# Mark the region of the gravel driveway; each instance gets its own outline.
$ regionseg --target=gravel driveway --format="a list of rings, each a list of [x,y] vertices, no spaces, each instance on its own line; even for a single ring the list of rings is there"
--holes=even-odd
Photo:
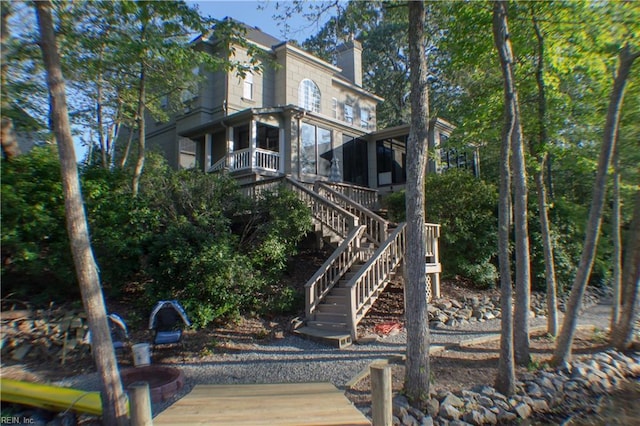
[[[264,344],[254,343],[253,348],[239,353],[222,354],[218,361],[193,364],[184,364],[180,366],[185,376],[185,386],[172,400],[153,406],[154,415],[160,412],[187,393],[197,384],[291,383],[296,382],[330,382],[341,388],[374,360],[405,354],[406,332],[402,331],[395,335],[383,337],[374,342],[365,344],[355,344],[348,348],[341,350],[312,342],[293,335]],[[474,323],[454,328],[445,327],[438,330],[431,330],[431,345],[454,345],[463,341],[498,334],[500,329],[500,319]],[[584,311],[580,316],[579,324],[594,325],[604,328],[609,322],[610,306],[604,303],[592,306]],[[69,378],[61,381],[56,384],[87,390],[99,390],[99,383],[96,373]],[[531,326],[545,326],[546,318],[536,318],[531,320]]]

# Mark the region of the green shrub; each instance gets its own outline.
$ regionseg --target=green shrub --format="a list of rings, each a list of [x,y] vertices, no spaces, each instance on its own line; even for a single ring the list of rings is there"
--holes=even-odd
[[[154,153],[149,154],[138,197],[132,198],[130,190],[131,177],[129,171],[105,170],[95,165],[84,168],[81,175],[82,186],[93,249],[100,271],[102,284],[110,296],[117,296],[131,280],[145,283],[146,297],[136,300],[141,306],[148,307],[160,298],[177,298],[184,304],[196,326],[206,326],[210,321],[232,319],[245,312],[282,313],[300,309],[300,294],[279,282],[289,260],[296,252],[297,244],[311,228],[310,210],[291,192],[283,189],[265,194],[257,203],[243,197],[236,182],[228,177],[193,171],[173,171]],[[54,147],[38,148],[10,163],[2,161],[2,221],[3,291],[39,304],[52,300],[77,300],[79,292],[72,263],[66,230],[59,164]]]
[[[159,219],[157,212],[147,206],[144,197],[132,198],[130,191],[130,175],[119,170],[106,170],[100,167],[92,166],[82,171],[82,187],[90,230],[92,247],[101,272],[101,279],[103,287],[111,296],[119,295],[126,283],[139,273],[141,261],[146,243],[158,227]]]
[[[241,246],[250,248],[251,257],[255,266],[266,274],[272,281],[278,278],[286,267],[288,259],[297,253],[297,245],[312,228],[311,215],[307,206],[299,199],[295,193],[283,188],[278,190],[265,193],[253,206],[252,221],[248,224],[244,233],[245,236],[241,242]]]
[[[59,164],[56,147],[52,146],[35,147],[30,153],[18,157],[10,162],[2,160],[1,206],[2,210],[2,270],[3,294],[12,293],[18,298],[27,296],[36,303],[45,302],[51,298],[60,298],[79,295],[79,291],[77,287],[66,228],[64,204]]]
[[[496,265],[497,257],[497,210],[498,194],[495,186],[475,177],[466,170],[452,170],[442,174],[429,174],[426,180],[426,213],[427,221],[441,224],[440,252],[444,276],[460,275],[471,280],[480,287],[491,287],[496,284],[498,276]]]
[[[187,221],[171,227],[152,244],[148,259],[147,273],[155,280],[147,289],[151,296],[158,298],[177,298],[184,304],[196,327],[203,327],[212,321],[235,318],[242,312],[255,307],[260,289],[265,285],[259,271],[254,270],[249,258],[239,253],[231,236],[224,238],[206,233]]]
[[[281,312],[292,310],[298,300],[291,289],[277,284],[289,258],[295,254],[297,244],[311,227],[310,211],[292,192],[283,190],[266,194],[256,203],[242,197],[235,182],[225,177],[192,172],[178,172],[157,186],[154,200],[164,211],[165,223],[162,231],[152,242],[145,271],[155,280],[149,288],[150,293],[180,299],[194,320],[196,326],[202,327],[213,321],[233,319],[242,313],[270,310]]]
[[[443,276],[448,277],[460,276],[470,280],[480,287],[492,287],[497,283],[498,273],[495,263],[497,256],[497,191],[495,186],[476,178],[466,170],[452,170],[442,174],[429,174],[426,180],[426,217],[428,222],[441,224],[440,249],[440,260],[443,266]],[[382,201],[389,212],[390,220],[403,221],[405,217],[405,191],[391,194]]]
[[[405,195],[405,190],[389,194],[382,199],[383,208],[387,209],[388,216],[389,220],[396,222],[401,222],[405,221],[406,214]]]

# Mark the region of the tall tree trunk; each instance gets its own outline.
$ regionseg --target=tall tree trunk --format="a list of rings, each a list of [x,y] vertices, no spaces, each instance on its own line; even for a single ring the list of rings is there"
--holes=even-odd
[[[539,219],[540,224],[545,264],[546,297],[547,307],[547,331],[550,336],[557,336],[558,326],[557,301],[556,295],[557,289],[553,248],[548,211],[548,207],[544,176],[544,172],[548,157],[546,152],[538,153],[532,142],[530,146],[531,155],[538,159],[538,168],[535,173],[535,181],[538,197]],[[536,69],[536,79],[538,90],[538,125],[539,129],[538,140],[539,149],[545,150],[549,142],[546,123],[547,117],[546,94],[546,87],[544,79],[544,39],[536,17],[532,8],[532,20],[537,40],[538,54]]]
[[[140,71],[137,115],[136,119],[138,128],[138,155],[132,181],[132,193],[133,197],[137,197],[139,190],[139,185],[145,161],[146,149],[146,135],[145,122],[146,100],[146,69],[144,51],[140,58]],[[150,18],[147,9],[143,7],[139,10],[141,14],[140,18],[141,24],[140,41],[143,46],[146,41],[146,35],[147,25]]]
[[[612,287],[613,293],[612,308],[612,312],[610,324],[610,334],[612,334],[619,320],[620,307],[621,301],[622,269],[622,248],[621,225],[620,175],[619,160],[619,149],[616,143],[613,154],[613,183],[612,187],[613,195],[613,201],[611,225],[612,229],[613,254],[612,259],[613,268]]]
[[[635,319],[636,321],[640,307],[640,244],[640,189],[635,194],[635,204],[631,227],[627,244],[622,277],[624,305],[619,320],[612,333],[612,345],[620,350],[627,350],[632,342]]]
[[[592,269],[599,237],[606,192],[606,181],[608,169],[616,142],[620,116],[626,85],[632,64],[639,54],[632,54],[628,42],[621,50],[619,54],[619,64],[610,98],[604,131],[603,143],[599,157],[591,207],[587,224],[583,250],[567,305],[562,327],[551,363],[557,365],[567,363],[571,356],[571,349],[581,303]]]
[[[405,294],[406,300],[407,354],[405,384],[405,391],[408,398],[414,406],[423,407],[429,398],[429,380],[430,376],[429,353],[430,342],[428,324],[425,267],[426,246],[425,219],[425,202],[424,189],[427,158],[429,111],[424,27],[425,23],[425,6],[423,1],[409,2],[409,37],[411,122],[409,138],[407,144],[407,188],[406,192],[407,244],[405,256],[406,268]]]
[[[133,134],[134,136],[133,128],[130,128],[128,134],[127,143],[120,162],[120,168],[123,169],[126,167],[129,155],[130,155],[131,147],[133,140]]]
[[[65,94],[65,86],[62,74],[59,55],[54,32],[51,9],[52,5],[50,1],[36,1],[35,3],[40,34],[40,44],[47,73],[47,82],[51,96],[53,129],[57,140],[61,169],[67,227],[74,264],[90,329],[93,339],[93,353],[97,369],[102,382],[102,390],[103,422],[108,425],[124,425],[128,424],[126,401],[120,378],[106,315],[106,311],[94,257],[90,243],[85,211],[82,198]]]
[[[97,87],[96,113],[97,117],[98,136],[101,154],[102,167],[107,170],[109,169],[108,152],[105,141],[103,122],[102,99],[102,85],[103,83],[101,75],[98,82]]]
[[[512,102],[507,102],[505,93],[505,124],[502,132],[500,174],[499,203],[499,260],[502,316],[501,321],[500,356],[495,386],[497,390],[506,395],[512,395],[515,390],[515,370],[513,328],[511,258],[510,244],[511,224],[511,171],[510,167],[511,147],[511,136],[515,129],[515,122]],[[499,2],[495,2],[493,12],[493,28],[496,47],[505,38],[504,29],[501,23],[504,11],[502,6]]]
[[[146,93],[146,73],[143,65],[141,65],[139,85],[139,95],[137,116],[138,136],[138,155],[136,165],[134,171],[132,185],[132,193],[134,197],[137,197],[139,190],[139,185],[145,161],[146,149],[145,111]]]
[[[508,124],[510,128],[510,139],[513,165],[514,203],[513,207],[515,230],[516,278],[516,291],[514,315],[514,346],[516,364],[527,365],[530,361],[529,321],[530,299],[530,272],[529,243],[527,217],[527,189],[523,139],[519,106],[513,67],[514,59],[508,26],[508,5],[506,1],[496,1],[494,5],[494,38],[500,59],[504,82],[505,101]]]
[[[0,63],[0,90],[1,102],[0,111],[7,111],[9,108],[9,104],[7,88],[7,80],[9,65],[5,57],[7,49],[6,44],[9,37],[9,30],[8,19],[11,13],[11,2],[0,2],[0,13],[1,17],[0,30],[0,52],[1,56]],[[12,119],[5,116],[1,118],[0,139],[0,144],[3,156],[9,161],[21,154],[14,128]]]

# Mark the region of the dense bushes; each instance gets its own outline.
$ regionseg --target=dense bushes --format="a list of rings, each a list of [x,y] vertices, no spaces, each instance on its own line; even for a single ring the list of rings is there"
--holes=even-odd
[[[13,293],[17,299],[29,296],[44,302],[47,296],[64,297],[77,293],[77,286],[73,284],[75,279],[65,224],[64,204],[61,183],[60,169],[55,147],[35,147],[29,155],[20,156],[10,163],[2,161],[2,256],[3,294]]]
[[[94,251],[100,270],[102,284],[109,295],[116,296],[133,280],[144,284],[147,297],[138,301],[147,308],[159,298],[177,298],[183,302],[196,325],[203,326],[214,320],[232,318],[243,312],[265,309],[273,312],[297,309],[295,292],[278,282],[289,258],[294,254],[297,244],[311,227],[309,210],[293,194],[285,190],[266,194],[261,200],[253,201],[242,196],[235,181],[225,177],[189,171],[173,172],[156,156],[150,154],[139,197],[132,199],[129,189],[130,176],[125,172],[91,168],[82,169],[82,185]],[[12,293],[37,303],[77,297],[78,292],[64,222],[64,210],[57,157],[54,148],[41,148],[10,163],[2,162],[2,222],[3,294]]]
[[[441,224],[440,255],[444,276],[459,276],[472,281],[479,287],[491,287],[497,283],[497,213],[497,191],[494,186],[474,177],[467,171],[452,170],[444,174],[428,176],[426,182],[426,217],[428,222]],[[404,220],[404,192],[394,194],[386,198],[385,203],[393,220]]]
[[[497,262],[497,190],[495,186],[480,179],[476,179],[466,171],[453,170],[441,175],[428,175],[426,182],[426,211],[427,221],[441,224],[440,253],[444,277],[459,276],[469,280],[479,287],[494,286],[498,279]],[[552,235],[557,283],[560,292],[567,290],[572,283],[582,251],[585,221],[588,211],[588,207],[558,196],[551,205]],[[529,223],[532,289],[542,291],[546,289],[544,260],[537,205],[536,193],[529,195]],[[605,285],[610,274],[608,262],[611,252],[610,238],[605,235],[600,241],[590,281],[592,285]],[[403,221],[405,216],[404,191],[387,196],[384,201],[392,220]],[[609,229],[603,229],[604,235]]]

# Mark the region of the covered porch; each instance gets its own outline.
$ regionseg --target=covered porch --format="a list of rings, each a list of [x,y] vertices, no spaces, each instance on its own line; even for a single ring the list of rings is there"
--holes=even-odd
[[[285,164],[283,160],[286,139],[281,120],[276,117],[268,115],[266,116],[251,116],[249,121],[239,122],[234,125],[226,127],[224,149],[219,146],[214,146],[213,137],[209,134],[205,135],[205,157],[209,158],[207,172],[227,171],[233,173],[252,173],[265,174],[269,176],[285,174]]]
[[[246,171],[251,172],[266,172],[276,174],[283,174],[284,170],[281,168],[282,160],[279,152],[258,148],[253,149],[248,148],[228,153],[209,168],[206,172],[217,172],[221,171],[238,172]]]
[[[277,109],[260,110],[250,109],[226,117],[183,135],[179,139],[179,166],[183,169],[197,169],[207,172],[218,172],[223,171],[239,175],[258,174],[270,177],[284,175],[286,171],[285,155],[287,143],[287,137],[284,129],[286,122],[281,110]]]

